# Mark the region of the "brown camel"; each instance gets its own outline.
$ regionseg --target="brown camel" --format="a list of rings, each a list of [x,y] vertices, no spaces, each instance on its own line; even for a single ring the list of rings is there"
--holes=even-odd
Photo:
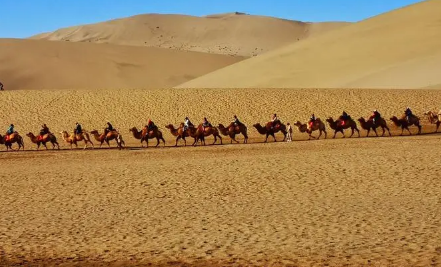
[[[441,110],[437,115],[436,113],[431,111],[428,111],[423,114],[427,116],[429,122],[436,125],[436,129],[435,132],[438,132],[438,130],[441,124]]]
[[[363,117],[360,117],[358,120],[362,128],[367,131],[367,133],[366,137],[368,137],[371,129],[373,130],[377,137],[378,137],[378,134],[376,130],[379,127],[381,127],[383,132],[381,136],[384,136],[385,132],[385,128],[388,132],[390,137],[391,135],[391,134],[386,122],[384,118],[381,118],[377,121],[379,122],[374,123],[372,118],[370,118],[366,121]]]
[[[93,135],[96,141],[100,142],[100,148],[105,141],[110,149],[110,146],[109,141],[114,140],[116,141],[117,145],[117,146],[120,150],[125,144],[124,140],[122,139],[122,135],[117,131],[116,130],[112,131],[109,131],[105,136],[104,131],[101,135],[97,130],[92,130],[90,133]]]
[[[333,128],[334,132],[335,130],[333,138],[335,138],[337,133],[340,132],[343,134],[343,138],[345,138],[344,129],[348,129],[350,128],[352,132],[351,133],[350,137],[352,137],[354,133],[354,130],[357,131],[358,135],[359,138],[360,136],[360,132],[357,126],[355,121],[352,119],[348,120],[343,126],[339,118],[336,122],[332,117],[329,117],[329,118],[325,120],[328,122],[332,130]]]
[[[414,126],[418,127],[418,134],[421,134],[422,127],[420,124],[419,118],[413,115],[410,119],[410,121],[409,121],[405,118],[398,119],[396,116],[391,117],[390,119],[397,127],[401,127],[402,131],[403,132],[399,135],[403,135],[404,129],[406,129],[409,133],[411,136],[412,134],[409,129],[409,126],[416,125]]]
[[[201,125],[200,123],[196,129],[195,137],[196,137],[195,143],[192,145],[196,145],[198,140],[200,140],[203,145],[206,145],[205,141],[205,137],[212,135],[214,136],[214,142],[212,143],[213,145],[217,142],[217,138],[221,139],[220,140],[220,144],[222,144],[222,137],[220,136],[218,128],[213,126],[203,127],[202,123]]]
[[[229,136],[231,140],[231,144],[234,140],[236,143],[240,143],[235,139],[235,137],[237,134],[242,134],[244,137],[244,142],[242,143],[247,143],[248,137],[247,132],[247,128],[244,124],[240,124],[236,125],[234,123],[230,123],[230,124],[226,129],[223,124],[219,124],[218,127],[219,130],[221,134],[225,136]]]
[[[13,143],[17,143],[19,147],[18,146],[18,151],[19,151],[21,147],[24,151],[24,143],[23,139],[19,134],[18,132],[14,132],[14,133],[8,136],[4,136],[0,135],[0,144],[4,144],[6,146],[7,152],[9,149],[13,150],[12,145]]]
[[[315,121],[309,129],[307,125],[308,124],[303,124],[298,121],[294,124],[294,125],[298,127],[299,131],[303,133],[305,132],[309,134],[309,138],[308,140],[312,138],[315,138],[312,134],[313,131],[319,131],[319,136],[316,138],[319,139],[322,135],[322,131],[325,135],[325,140],[327,137],[327,133],[325,124],[318,118],[317,117]]]
[[[184,132],[184,123],[180,123],[179,127],[177,128],[176,128],[171,124],[166,125],[165,127],[170,130],[170,133],[174,136],[176,136],[176,142],[175,146],[177,146],[179,140],[182,139],[184,142],[184,146],[186,146],[186,137],[192,137],[194,138],[194,142],[193,144],[194,146],[197,141],[196,132],[197,129],[193,127],[191,127],[187,128]]]
[[[93,149],[94,147],[94,145],[90,139],[90,137],[88,133],[83,131],[82,133],[78,134],[70,134],[66,131],[64,131],[60,132],[60,133],[64,141],[70,144],[70,148],[72,149],[72,144],[74,144],[76,148],[77,146],[78,148],[78,142],[84,141],[85,145],[84,149],[86,149],[89,142],[92,146]]]
[[[147,127],[144,127],[140,132],[135,126],[128,130],[133,133],[134,138],[141,140],[141,144],[143,148],[143,142],[145,141],[148,148],[148,139],[151,139],[156,138],[157,142],[156,148],[157,147],[158,147],[160,143],[160,140],[162,140],[164,147],[165,145],[165,141],[163,137],[162,132],[158,129],[153,130],[147,133]]]
[[[287,133],[285,124],[279,123],[274,127],[272,127],[272,122],[268,122],[264,128],[260,123],[257,123],[252,126],[255,127],[258,132],[262,135],[266,135],[266,138],[264,142],[267,142],[268,137],[271,136],[274,138],[274,142],[278,142],[277,141],[275,137],[275,133],[279,132],[279,131],[283,133],[284,137],[283,142],[284,140],[285,142]]]
[[[47,151],[48,147],[47,148],[46,143],[50,142],[52,145],[54,150],[56,145],[58,149],[60,149],[59,144],[57,141],[56,136],[51,133],[46,134],[42,135],[36,136],[31,132],[25,135],[28,136],[30,139],[32,143],[37,144],[37,150],[39,150],[41,144],[43,144]]]

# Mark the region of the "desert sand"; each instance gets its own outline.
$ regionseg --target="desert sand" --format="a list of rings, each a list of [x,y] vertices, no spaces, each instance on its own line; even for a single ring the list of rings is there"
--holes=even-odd
[[[241,60],[243,57],[236,57],[203,53],[171,50],[169,49],[138,47],[118,45],[105,45],[84,43],[54,42],[40,40],[0,39],[0,79],[7,90],[24,89],[81,89],[104,88],[108,89],[125,88],[158,88],[171,87]]]
[[[71,150],[64,143],[60,151],[37,151],[26,138],[26,152],[1,152],[0,221],[0,261],[3,265],[24,264],[28,265],[101,266],[286,266],[437,266],[441,264],[441,229],[439,201],[441,194],[438,184],[440,173],[436,159],[440,152],[440,134],[431,134],[397,137],[398,131],[392,126],[394,137],[337,139],[306,141],[307,135],[294,131],[295,142],[262,143],[263,139],[250,124],[268,121],[270,114],[277,112],[283,122],[306,121],[312,111],[319,117],[337,116],[344,110],[354,117],[368,116],[373,108],[378,108],[384,117],[401,114],[407,105],[423,120],[423,133],[433,133],[434,129],[421,114],[428,109],[438,110],[441,97],[440,90],[282,89],[225,89],[95,90],[26,90],[0,93],[0,100],[4,105],[0,124],[6,126],[13,121],[20,133],[38,130],[41,123],[47,123],[53,132],[72,129],[75,122],[79,120],[87,130],[102,129],[108,119],[120,130],[129,148],[120,151],[115,149]],[[173,148],[174,138],[163,126],[168,123],[179,124],[187,114],[195,123],[206,115],[213,124],[229,122],[234,113],[249,127],[249,144],[230,144],[225,136],[223,145]],[[140,149],[140,143],[127,133],[130,126],[143,126],[151,117],[163,131],[167,142],[166,147]]]
[[[441,25],[439,21],[439,10],[441,10],[441,1],[429,0],[383,14],[313,37],[286,46],[216,71],[179,86],[181,88],[230,88],[255,87],[262,88],[363,88],[426,88],[441,83],[441,76],[438,71],[441,67]]]
[[[59,41],[103,43],[152,47],[158,47],[171,49],[249,57],[261,54],[282,46],[330,31],[351,24],[344,22],[328,22],[312,23],[275,18],[271,17],[250,15],[237,12],[233,13],[209,15],[205,17],[165,14],[146,14],[112,20],[94,24],[76,26],[60,29],[53,32],[45,33],[30,37],[32,39],[39,39]]]

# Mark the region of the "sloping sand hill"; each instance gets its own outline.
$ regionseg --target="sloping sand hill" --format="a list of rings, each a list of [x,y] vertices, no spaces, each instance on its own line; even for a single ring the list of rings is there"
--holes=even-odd
[[[342,22],[308,23],[281,19],[270,17],[249,15],[237,13],[220,14],[201,17],[178,15],[147,14],[113,20],[95,24],[77,26],[61,29],[54,32],[41,34],[31,37],[35,39],[58,40],[76,42],[82,42],[105,43],[165,48],[222,54],[248,56],[257,55],[293,42],[307,38],[349,24]]]
[[[243,59],[242,57],[236,57],[195,52],[180,51],[158,48],[139,47],[116,45],[105,45],[84,43],[54,42],[40,40],[0,39],[0,78],[7,90],[22,89],[67,89],[104,88],[108,89],[123,88],[156,88],[171,87]]]
[[[0,265],[9,266],[250,266],[439,266],[441,262],[441,189],[438,185],[441,172],[436,160],[441,151],[440,134],[398,137],[396,127],[389,124],[395,136],[379,138],[359,138],[331,139],[331,129],[327,140],[305,141],[308,137],[294,129],[294,142],[262,143],[264,137],[256,133],[252,123],[268,121],[271,113],[277,112],[283,122],[306,121],[312,112],[322,119],[337,116],[344,110],[354,117],[368,116],[373,108],[378,108],[385,118],[401,114],[407,105],[423,120],[423,133],[433,133],[434,127],[428,125],[422,114],[427,109],[438,110],[441,97],[440,90],[400,90],[226,89],[222,90],[202,89],[113,90],[98,89],[94,90],[31,90],[1,92],[2,114],[0,124],[4,127],[13,122],[20,133],[35,132],[45,122],[58,137],[63,151],[35,151],[36,146],[25,137],[26,151],[6,153],[1,146],[0,199]],[[250,139],[248,144],[229,145],[228,137],[224,137],[224,145],[174,148],[175,138],[163,126],[168,123],[179,124],[187,114],[196,124],[206,115],[213,124],[229,122],[234,113],[248,126]],[[108,119],[120,130],[130,149],[120,151],[113,149],[69,150],[57,133],[62,130],[71,130],[77,120],[89,131],[95,128],[101,131]],[[144,125],[148,118],[152,118],[164,133],[167,147],[140,149],[140,142],[128,134],[128,127]]]
[[[247,60],[214,72],[178,86],[181,87],[281,87],[362,88],[424,88],[441,83],[441,24],[439,18],[439,10],[441,10],[441,1],[429,0],[368,19],[316,37],[304,40]]]

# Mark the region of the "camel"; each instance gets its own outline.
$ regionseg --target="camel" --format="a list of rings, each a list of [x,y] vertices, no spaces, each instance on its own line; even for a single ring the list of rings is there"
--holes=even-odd
[[[345,138],[344,129],[348,129],[350,128],[352,132],[350,136],[351,137],[353,136],[354,132],[354,130],[357,131],[358,135],[359,138],[360,136],[360,132],[357,126],[355,121],[352,119],[348,120],[346,124],[341,126],[340,121],[341,123],[340,119],[333,121],[335,120],[331,117],[325,120],[328,122],[332,130],[333,128],[334,132],[335,130],[333,138],[335,138],[337,133],[340,132],[343,134],[343,138]]]
[[[200,140],[203,145],[207,145],[205,143],[205,137],[212,135],[214,136],[214,142],[212,143],[213,145],[217,142],[217,138],[221,139],[220,140],[220,144],[222,144],[222,137],[220,136],[218,128],[213,126],[209,126],[204,128],[202,124],[199,124],[197,128],[195,133],[196,141]],[[196,145],[197,144],[196,142],[192,145]]]
[[[37,150],[39,150],[41,144],[43,144],[47,151],[48,147],[47,148],[46,143],[50,142],[55,150],[56,145],[58,149],[60,149],[59,144],[57,141],[56,136],[51,133],[46,134],[42,135],[36,136],[31,132],[25,135],[28,136],[30,139],[32,143],[37,144]]]
[[[158,129],[151,131],[147,134],[147,127],[145,127],[140,131],[135,127],[133,127],[128,131],[133,133],[134,138],[141,140],[141,144],[143,148],[143,142],[145,141],[148,148],[148,139],[151,139],[156,138],[157,142],[156,148],[157,147],[158,147],[160,143],[160,140],[162,140],[164,147],[165,145],[165,141],[163,137],[162,132]]]
[[[105,141],[110,149],[110,146],[109,141],[111,140],[115,140],[119,149],[121,149],[125,143],[123,139],[122,140],[122,135],[117,131],[116,130],[108,132],[105,136],[104,131],[101,135],[97,130],[92,130],[90,133],[93,135],[96,141],[100,142],[100,148]]]
[[[439,113],[437,114],[434,113],[436,112],[428,111],[423,114],[427,116],[429,122],[436,125],[436,128],[435,133],[439,131],[438,130],[441,124],[441,111],[437,112]]]
[[[244,137],[244,144],[247,143],[248,137],[247,132],[247,128],[244,124],[234,125],[234,123],[230,123],[230,124],[226,129],[223,124],[219,124],[218,127],[219,130],[221,134],[225,136],[229,136],[230,138],[231,144],[234,140],[236,143],[240,143],[235,139],[235,137],[237,134],[242,134]]]
[[[184,132],[184,123],[180,123],[179,127],[177,128],[176,128],[171,124],[166,125],[165,127],[170,130],[170,132],[172,135],[177,137],[175,146],[177,146],[179,140],[182,139],[184,142],[184,146],[186,146],[186,137],[192,137],[194,138],[194,142],[193,145],[195,145],[198,140],[196,136],[196,131],[197,129],[193,127],[191,127],[187,128]]]
[[[255,127],[258,132],[262,135],[266,135],[266,138],[264,142],[267,142],[268,137],[271,136],[274,138],[274,142],[277,142],[275,135],[275,133],[279,132],[279,131],[283,133],[284,137],[283,142],[284,140],[285,142],[287,133],[285,125],[281,123],[277,124],[273,129],[272,124],[272,122],[268,122],[264,128],[260,123],[257,123],[252,126]]]
[[[391,134],[386,122],[384,118],[380,118],[378,122],[379,123],[374,124],[373,119],[371,118],[366,121],[363,117],[361,117],[357,120],[360,122],[361,127],[365,130],[367,130],[367,134],[366,137],[368,137],[371,129],[373,130],[377,137],[378,137],[378,132],[377,134],[376,128],[381,127],[383,132],[381,136],[384,136],[385,132],[385,128],[388,132],[390,137],[391,135]]]
[[[402,136],[405,128],[409,133],[411,136],[412,134],[409,129],[409,126],[416,125],[414,126],[418,127],[418,134],[421,134],[422,126],[420,125],[420,121],[418,117],[414,116],[413,115],[410,119],[410,122],[405,118],[398,119],[396,116],[394,116],[389,119],[398,127],[401,127],[402,131],[403,132],[399,135]]]
[[[325,124],[318,118],[317,117],[311,128],[309,129],[308,130],[307,124],[303,124],[299,122],[301,121],[297,121],[294,125],[298,127],[299,131],[303,133],[305,132],[309,134],[309,140],[312,138],[316,139],[314,138],[316,137],[312,136],[312,132],[317,130],[319,131],[319,135],[317,138],[318,140],[322,136],[322,132],[324,132],[325,136],[325,140],[327,137],[327,133]]]
[[[21,147],[24,151],[24,143],[23,139],[19,134],[18,132],[14,132],[13,134],[9,135],[9,138],[6,137],[8,136],[4,136],[0,135],[0,144],[4,144],[6,146],[7,152],[9,149],[13,150],[12,145],[13,143],[17,143],[19,147],[18,146],[18,151],[19,151]]]
[[[74,134],[70,135],[67,131],[60,132],[60,133],[64,141],[70,144],[70,148],[72,149],[72,144],[74,144],[76,148],[77,147],[78,147],[77,143],[81,141],[85,141],[85,145],[84,149],[86,149],[89,142],[92,146],[93,149],[94,147],[94,145],[90,139],[90,137],[88,133],[83,131],[82,133],[78,134]]]

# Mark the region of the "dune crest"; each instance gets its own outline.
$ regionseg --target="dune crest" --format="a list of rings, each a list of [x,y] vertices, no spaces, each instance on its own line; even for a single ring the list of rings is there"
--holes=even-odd
[[[315,87],[328,88],[425,88],[441,83],[441,76],[438,71],[441,67],[441,25],[439,21],[439,10],[441,10],[441,1],[426,1],[399,9],[311,38],[304,40],[230,66],[183,84],[177,87],[207,87],[211,88],[220,87],[254,87],[269,88],[280,87],[311,88]]]
[[[167,14],[145,14],[93,24],[77,26],[60,29],[50,33],[45,33],[30,37],[32,39],[39,39],[59,41],[103,43],[166,48],[170,49],[244,56],[255,56],[293,42],[305,39],[349,24],[345,22],[308,23],[263,16],[248,15],[240,12],[217,14],[201,17]]]

